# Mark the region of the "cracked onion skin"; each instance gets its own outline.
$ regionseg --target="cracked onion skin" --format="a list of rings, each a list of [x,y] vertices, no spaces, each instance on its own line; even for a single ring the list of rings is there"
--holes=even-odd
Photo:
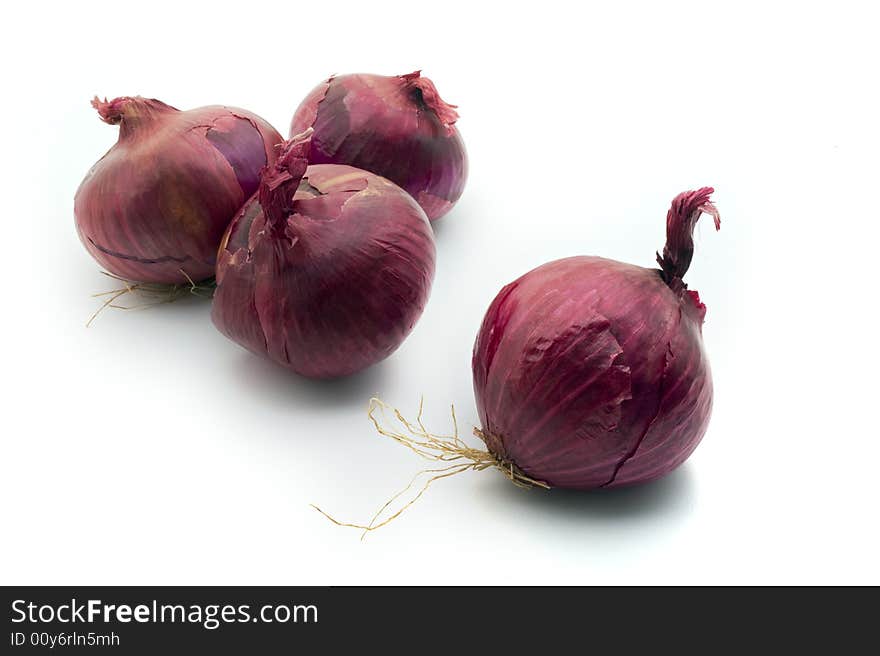
[[[701,213],[710,213],[720,228],[719,214],[709,200],[713,188],[704,188],[678,195],[667,215],[667,242],[658,271],[597,257],[573,257],[544,264],[504,287],[491,304],[478,335],[473,353],[473,375],[477,406],[490,451],[520,468],[526,475],[554,487],[584,489],[630,485],[658,479],[685,461],[703,437],[709,423],[713,393],[710,370],[701,335],[706,310],[695,291],[689,291],[682,280],[693,254],[692,230]]]
[[[297,109],[292,120],[290,135],[298,134],[310,127],[314,129],[311,163],[346,164],[370,171],[393,181],[413,196],[432,221],[446,214],[461,196],[467,179],[468,163],[465,147],[455,123],[459,117],[454,106],[443,102],[432,81],[416,72],[404,75],[390,76],[355,74],[332,77],[315,87]]]
[[[76,192],[74,208],[77,231],[88,252],[109,272],[125,279],[140,282],[174,284],[207,279],[214,275],[217,248],[226,228],[241,205],[258,189],[260,170],[276,158],[275,146],[283,140],[277,131],[258,115],[240,109],[215,105],[183,112],[157,100],[138,97],[121,97],[110,101],[94,99],[93,104],[103,121],[119,127],[119,140],[91,169]]]
[[[232,341],[305,377],[332,378],[353,374],[389,356],[402,343],[420,317],[428,299],[435,268],[435,248],[432,228],[422,209],[407,193],[386,179],[366,171],[343,165],[308,165],[309,131],[287,142],[276,164],[265,171],[259,191],[240,211],[228,228],[219,252],[212,315],[215,326]]]

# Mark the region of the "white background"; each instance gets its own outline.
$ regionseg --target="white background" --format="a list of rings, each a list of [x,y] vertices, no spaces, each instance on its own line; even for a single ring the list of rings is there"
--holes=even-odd
[[[880,153],[877,19],[864,3],[601,3],[575,9],[575,3],[328,3],[276,3],[119,3],[13,4],[4,9],[2,135],[3,218],[2,429],[0,464],[0,582],[28,584],[879,583],[877,277]],[[218,102],[255,110],[285,134],[294,108],[311,87],[332,72],[404,73],[420,67],[447,101],[458,104],[472,172],[461,203],[436,226],[438,269],[430,304],[410,338],[392,358],[349,380],[312,383],[243,352],[212,328],[208,302],[184,302],[139,312],[106,312],[88,330],[84,325],[108,283],[79,243],[73,227],[72,197],[87,169],[116,141],[116,128],[102,124],[88,104],[92,96],[146,95],[185,109]],[[518,490],[492,471],[442,481],[398,521],[360,542],[357,531],[335,527],[308,506],[314,501],[343,519],[362,521],[425,464],[373,431],[366,417],[367,400],[376,393],[411,415],[424,393],[429,428],[448,430],[448,404],[455,403],[463,427],[476,422],[470,371],[471,346],[486,307],[503,284],[545,261],[575,254],[597,254],[649,267],[663,242],[666,207],[677,191],[712,184],[724,224],[718,234],[704,218],[688,280],[709,306],[704,335],[715,377],[715,413],[703,444],[677,473],[644,488],[590,494]]]

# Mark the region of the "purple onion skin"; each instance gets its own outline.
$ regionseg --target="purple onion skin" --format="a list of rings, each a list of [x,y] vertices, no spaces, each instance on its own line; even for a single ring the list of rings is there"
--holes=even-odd
[[[710,187],[677,196],[667,218],[667,245],[658,271],[597,257],[573,257],[543,264],[502,289],[490,306],[476,340],[473,357],[473,374],[477,406],[489,449],[500,459],[511,462],[530,477],[554,487],[584,489],[630,485],[657,479],[676,468],[693,452],[708,427],[714,390],[701,332],[705,309],[696,292],[688,290],[682,280],[693,251],[692,228],[702,212],[712,213],[719,228],[718,213],[709,201]]]
[[[353,374],[391,355],[411,331],[427,303],[435,267],[435,249],[432,229],[422,209],[406,192],[387,180],[366,171],[343,165],[308,165],[308,137],[293,138],[275,166],[265,172],[261,189],[241,210],[230,225],[220,248],[212,316],[215,326],[233,341],[302,375],[317,378],[332,378]]]
[[[155,99],[124,97],[109,101],[92,101],[103,121],[120,126],[118,142],[92,167],[76,193],[74,208],[77,231],[87,250],[106,271],[131,281],[172,284],[203,280],[214,276],[217,249],[225,229],[242,204],[257,190],[261,168],[275,161],[275,146],[283,140],[275,129],[255,114],[231,107],[211,106],[182,112]]]
[[[453,106],[443,102],[431,81],[417,72],[406,75],[390,76],[354,74],[330,78],[313,89],[296,111],[291,124],[290,135],[298,134],[310,127],[314,129],[311,163],[346,164],[370,171],[393,181],[413,196],[432,221],[446,214],[461,196],[467,178],[468,162],[465,147],[455,123],[458,117]]]

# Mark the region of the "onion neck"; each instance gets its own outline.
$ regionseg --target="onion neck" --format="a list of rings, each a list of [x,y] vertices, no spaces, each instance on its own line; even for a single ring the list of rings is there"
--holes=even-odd
[[[716,230],[720,229],[720,216],[718,210],[710,200],[710,196],[715,190],[711,187],[704,187],[697,190],[683,192],[675,197],[667,214],[666,227],[666,241],[662,256],[658,253],[657,260],[661,267],[663,278],[673,289],[684,287],[681,282],[691,263],[694,249],[693,232],[698,219],[705,213],[713,217]]]
[[[132,97],[119,97],[109,101],[105,98],[102,102],[96,95],[91,103],[103,121],[111,125],[120,125],[120,139],[130,137],[162,115],[179,112],[179,110],[156,99],[149,99],[138,96]]]
[[[452,131],[454,125],[459,117],[455,106],[443,101],[431,79],[421,77],[419,70],[415,72],[398,76],[413,102],[421,109],[432,111],[447,130]]]
[[[258,198],[268,225],[275,235],[283,235],[288,218],[293,211],[294,197],[308,166],[308,159],[313,129],[309,128],[304,132],[279,145],[281,151],[275,163],[263,170],[258,193]]]

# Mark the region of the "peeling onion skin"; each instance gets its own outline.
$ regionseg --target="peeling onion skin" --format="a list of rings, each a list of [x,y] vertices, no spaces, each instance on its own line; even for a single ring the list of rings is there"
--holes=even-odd
[[[311,154],[311,163],[346,164],[370,171],[393,181],[412,195],[433,221],[446,214],[461,196],[467,178],[468,162],[465,147],[455,123],[458,117],[455,107],[443,102],[432,82],[417,71],[408,75],[390,76],[355,74],[330,78],[313,89],[296,111],[291,124],[290,135],[298,134],[311,127],[315,130]]]
[[[265,172],[259,192],[245,205],[229,226],[218,255],[217,285],[212,308],[213,323],[227,338],[306,377],[331,378],[353,374],[391,355],[411,331],[427,303],[435,268],[435,249],[432,229],[423,211],[408,194],[388,180],[356,168],[339,165],[308,165],[309,135],[301,135],[290,141],[276,164]]]
[[[77,231],[84,246],[105,270],[124,279],[140,282],[174,284],[207,279],[214,275],[217,248],[227,226],[242,204],[257,190],[261,168],[275,161],[275,146],[283,140],[279,133],[261,117],[236,107],[210,106],[183,112],[157,100],[138,97],[121,97],[110,101],[92,101],[103,121],[120,127],[118,142],[93,166],[75,194],[74,209]]]
[[[717,229],[721,222],[709,198],[712,187],[681,194],[674,200],[667,219],[667,245],[658,271],[587,255],[545,263],[503,288],[490,306],[476,340],[473,357],[474,390],[483,431],[490,451],[520,468],[528,476],[554,487],[581,489],[622,486],[646,482],[667,474],[687,459],[705,434],[711,414],[713,387],[702,338],[705,305],[682,281],[693,251],[692,230],[702,212],[713,214]]]

